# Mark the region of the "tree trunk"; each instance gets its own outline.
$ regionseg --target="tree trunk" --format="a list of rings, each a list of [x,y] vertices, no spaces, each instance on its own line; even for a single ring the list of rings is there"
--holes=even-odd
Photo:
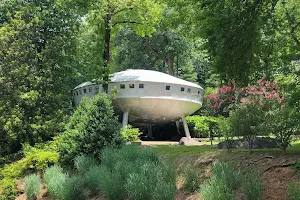
[[[166,56],[165,61],[165,62],[168,66],[168,70],[169,74],[170,75],[174,76],[174,58],[170,56]]]
[[[106,93],[108,89],[109,73],[108,65],[110,61],[110,45],[111,31],[110,22],[111,18],[111,14],[106,14],[105,21],[105,36],[104,56],[104,69],[105,73],[103,79],[103,88]]]

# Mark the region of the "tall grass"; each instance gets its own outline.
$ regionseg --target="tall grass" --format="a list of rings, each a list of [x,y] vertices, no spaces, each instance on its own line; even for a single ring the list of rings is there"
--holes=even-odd
[[[291,183],[288,188],[289,190],[289,196],[292,198],[290,199],[296,200],[300,200],[300,183]]]
[[[256,173],[252,171],[251,171],[247,173],[243,179],[243,184],[244,190],[243,190],[247,200],[262,200],[263,190],[262,181]]]
[[[41,184],[39,175],[37,174],[32,174],[30,175],[25,177],[24,181],[25,185],[24,187],[26,196],[28,200],[32,199],[36,199],[39,193],[41,188]]]
[[[193,192],[197,191],[200,187],[200,179],[199,181],[200,176],[200,172],[195,169],[191,169],[193,168],[189,165],[183,170],[184,180],[183,189],[188,192]]]
[[[98,163],[93,157],[89,156],[81,155],[82,156],[77,156],[74,161],[75,168],[77,169],[79,173],[83,174],[87,172],[88,171],[90,167],[97,165]]]
[[[67,179],[67,174],[64,173],[62,168],[56,165],[54,166],[52,166],[46,169],[44,176],[44,182],[46,183],[48,190],[48,191],[51,197],[56,200],[64,200],[64,199],[66,195],[66,191],[65,187]]]
[[[235,191],[234,191],[239,183],[240,175],[234,168],[233,164],[229,163],[218,163],[218,162],[213,164],[213,174],[208,181],[207,181],[200,187],[201,189],[201,194],[204,200],[232,200],[235,194]]]

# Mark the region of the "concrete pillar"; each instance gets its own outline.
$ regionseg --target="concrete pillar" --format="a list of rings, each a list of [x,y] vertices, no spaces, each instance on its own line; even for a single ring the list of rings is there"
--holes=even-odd
[[[186,116],[182,116],[181,118],[183,123],[185,134],[187,138],[191,138],[187,123],[185,117]]]
[[[123,113],[122,124],[122,128],[126,128],[126,127],[128,124],[128,116],[129,112],[127,111]]]
[[[150,126],[152,125],[148,126],[148,137],[151,138],[152,138],[152,126]]]
[[[175,121],[176,126],[177,130],[177,132],[180,136],[180,124],[178,119],[177,121]]]

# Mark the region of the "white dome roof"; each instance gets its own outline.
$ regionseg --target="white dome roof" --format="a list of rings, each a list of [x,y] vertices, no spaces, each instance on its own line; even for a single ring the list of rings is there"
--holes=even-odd
[[[119,82],[140,81],[151,82],[168,83],[184,85],[198,88],[203,89],[203,88],[196,84],[191,82],[189,82],[161,72],[150,70],[125,70],[127,71],[123,71],[112,74],[111,82]]]

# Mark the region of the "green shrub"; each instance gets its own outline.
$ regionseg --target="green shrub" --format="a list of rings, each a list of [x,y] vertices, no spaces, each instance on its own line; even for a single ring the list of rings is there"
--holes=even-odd
[[[259,177],[255,172],[248,172],[246,176],[243,179],[244,193],[246,197],[247,200],[262,200],[263,190],[262,181]]]
[[[265,116],[264,112],[259,105],[257,105],[253,103],[246,103],[238,105],[234,111],[230,113],[229,120],[230,127],[232,132],[234,136],[242,136],[248,143],[249,147],[249,151],[252,151],[252,146],[255,138],[259,135],[264,135],[266,126],[265,123]]]
[[[219,123],[219,118],[210,116],[201,116],[195,115],[193,116],[187,116],[186,119],[187,122],[192,134],[196,137],[209,137],[214,138],[212,137],[219,136],[220,138]]]
[[[73,175],[75,176],[69,177],[67,178],[64,185],[64,191],[65,189],[64,198],[62,199],[67,200],[72,200],[76,199],[77,200],[81,200],[85,199],[84,194],[84,190],[85,180],[82,176],[78,175]]]
[[[229,125],[228,119],[227,119],[223,117],[219,117],[218,126],[219,124],[219,130],[223,136],[224,138],[225,143],[226,141],[226,148],[229,150],[227,151],[231,151],[233,142],[233,138],[234,136],[230,128],[230,123]]]
[[[139,140],[139,136],[142,134],[139,130],[138,128],[132,128],[132,126],[131,125],[127,125],[126,128],[121,129],[121,135],[124,141],[128,142],[132,142],[137,141]]]
[[[300,183],[291,183],[288,188],[289,190],[289,196],[292,198],[290,199],[296,200],[300,200]]]
[[[95,166],[91,166],[87,172],[86,170],[85,177],[87,187],[93,191],[94,192],[100,191],[100,182],[102,178],[103,173],[101,172],[102,168],[100,166],[96,165]]]
[[[84,155],[80,156],[77,156],[74,161],[75,167],[78,171],[78,172],[82,174],[86,173],[89,169],[89,168],[98,164],[98,162],[92,157]]]
[[[297,134],[300,128],[300,115],[296,110],[296,109],[286,107],[284,108],[280,108],[274,111],[269,112],[269,117],[270,115],[269,121],[269,125],[271,132],[275,135],[277,140],[279,143],[282,150],[286,151],[287,147],[291,145],[292,139],[292,135]]]
[[[121,145],[123,140],[121,138],[119,124],[118,120],[114,113],[111,101],[106,94],[101,93],[89,99],[85,98],[81,102],[77,107],[74,113],[69,122],[66,126],[66,131],[60,135],[59,140],[59,146],[61,161],[66,164],[72,164],[71,162],[76,156],[84,154],[91,155],[95,157],[95,158],[99,158],[103,149],[108,146],[117,146]]]
[[[25,192],[27,199],[36,199],[41,189],[41,184],[39,174],[32,174],[30,175],[25,177],[24,179],[25,187],[24,185]]]
[[[124,182],[122,179],[121,173],[118,171],[113,171],[109,170],[106,166],[101,166],[100,168],[100,172],[102,175],[100,180],[99,181],[99,185],[100,191],[104,193],[106,198],[109,200],[119,200],[124,198],[126,193],[125,194]]]
[[[62,168],[56,165],[54,166],[52,166],[46,169],[44,176],[44,182],[46,183],[48,190],[49,193],[52,198],[58,200],[64,200],[67,191],[66,191],[65,187],[67,179],[67,174],[64,173]]]
[[[196,169],[192,169],[191,166],[189,166],[184,169],[184,180],[183,189],[188,192],[194,192],[198,190],[200,186],[200,182],[199,177],[200,179],[200,173]]]
[[[236,191],[234,191],[239,183],[240,176],[238,171],[237,173],[234,167],[231,163],[214,163],[213,168],[213,174],[209,179],[208,181],[201,185],[201,194],[204,200],[232,200],[234,196],[235,192]]]
[[[58,162],[58,155],[57,146],[55,142],[49,142],[44,144],[37,144],[33,147],[26,145],[23,146],[23,151],[24,157],[17,161],[10,164],[5,165],[4,167],[0,169],[0,199],[13,199],[17,196],[17,191],[14,185],[18,178],[22,177],[28,170],[41,170],[45,169],[49,165]]]

